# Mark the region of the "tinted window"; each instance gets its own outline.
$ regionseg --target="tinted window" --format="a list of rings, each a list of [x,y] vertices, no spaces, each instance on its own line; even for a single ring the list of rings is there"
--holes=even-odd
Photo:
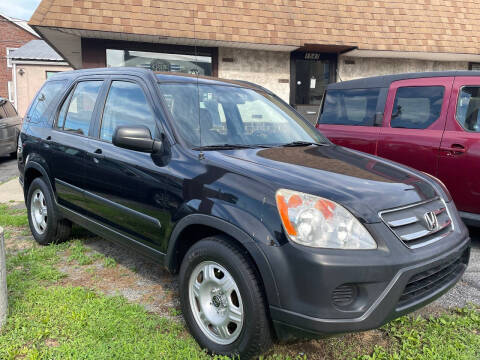
[[[65,119],[71,99],[73,94],[73,90],[72,90],[63,104],[60,111],[57,122],[57,127],[63,129],[65,121]]]
[[[0,106],[0,119],[2,119],[6,117],[6,114],[4,110],[3,106]]]
[[[397,89],[395,100],[392,112],[391,123],[391,127],[398,128],[425,129],[436,121],[440,117],[444,94],[444,86],[426,86],[424,87],[401,87]]]
[[[457,107],[456,116],[457,120],[463,128],[469,131],[480,132],[480,118],[479,114],[480,106],[480,87],[472,86],[462,87],[460,91]]]
[[[15,109],[11,103],[7,101],[4,105],[4,107],[7,117],[16,117],[17,115],[17,113]]]
[[[52,102],[60,93],[64,85],[64,81],[52,81],[46,83],[41,89],[38,93],[33,102],[30,108],[30,110],[25,120],[34,123],[46,123],[49,118],[49,114],[46,112]]]
[[[88,135],[90,124],[98,94],[102,85],[102,81],[85,81],[77,84],[73,94],[69,102],[68,109],[65,116],[64,126],[64,130],[74,132],[83,135]]]
[[[146,125],[150,130],[153,137],[156,133],[156,127],[155,116],[148,103],[145,95],[141,87],[135,83],[119,81],[112,82],[104,109],[100,136],[102,140],[111,141],[115,129],[119,126],[123,126]]]
[[[160,85],[163,97],[168,108],[171,113],[177,133],[191,145],[198,146],[231,144],[240,145],[257,145],[282,144],[297,141],[322,142],[326,141],[315,128],[302,119],[288,106],[275,97],[262,91],[239,87],[215,85],[171,84],[166,83]]]
[[[212,75],[212,56],[205,54],[190,54],[192,55],[160,52],[153,52],[129,50],[106,49],[106,57],[107,67],[138,67],[150,69],[154,71],[167,72],[177,72],[202,75]]]
[[[322,112],[319,123],[324,124],[349,125],[360,126],[373,126],[380,89],[352,89],[348,90],[329,90],[326,94]]]

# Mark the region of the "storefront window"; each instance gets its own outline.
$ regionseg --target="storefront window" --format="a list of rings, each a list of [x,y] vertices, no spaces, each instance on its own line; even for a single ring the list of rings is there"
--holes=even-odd
[[[208,56],[202,56],[179,54],[138,51],[107,49],[106,52],[107,67],[117,67],[122,66],[135,67],[139,67],[161,72],[175,72],[212,76],[212,57]]]

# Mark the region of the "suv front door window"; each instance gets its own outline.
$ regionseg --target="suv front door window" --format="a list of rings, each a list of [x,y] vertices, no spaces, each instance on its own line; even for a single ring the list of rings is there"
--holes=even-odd
[[[119,126],[126,126],[143,125],[149,128],[153,138],[156,134],[156,127],[155,118],[150,106],[147,101],[145,94],[140,86],[136,83],[123,81],[113,81],[111,85],[104,109],[103,113],[102,122],[100,133],[100,139],[111,142],[114,131]]]

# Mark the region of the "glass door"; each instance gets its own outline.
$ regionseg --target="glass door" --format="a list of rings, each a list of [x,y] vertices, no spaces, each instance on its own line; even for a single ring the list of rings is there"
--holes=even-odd
[[[336,54],[327,54],[307,52],[292,52],[291,79],[291,103],[301,114],[313,123],[315,123],[318,116],[319,107],[321,103],[326,86],[330,83],[335,81],[336,77],[336,64],[337,58]]]

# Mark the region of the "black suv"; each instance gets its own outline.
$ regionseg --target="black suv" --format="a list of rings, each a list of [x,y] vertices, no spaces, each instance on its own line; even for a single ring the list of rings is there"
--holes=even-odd
[[[49,78],[31,105],[20,136],[19,165],[31,230],[40,245],[67,240],[73,221],[97,234],[140,251],[163,264],[173,273],[179,272],[182,311],[191,332],[201,346],[216,354],[238,354],[244,359],[266,351],[274,339],[289,340],[374,328],[428,303],[444,293],[458,281],[468,264],[470,239],[446,188],[437,179],[395,163],[332,144],[286,103],[267,90],[250,83],[184,75],[158,74],[142,69],[118,68],[64,72]]]

